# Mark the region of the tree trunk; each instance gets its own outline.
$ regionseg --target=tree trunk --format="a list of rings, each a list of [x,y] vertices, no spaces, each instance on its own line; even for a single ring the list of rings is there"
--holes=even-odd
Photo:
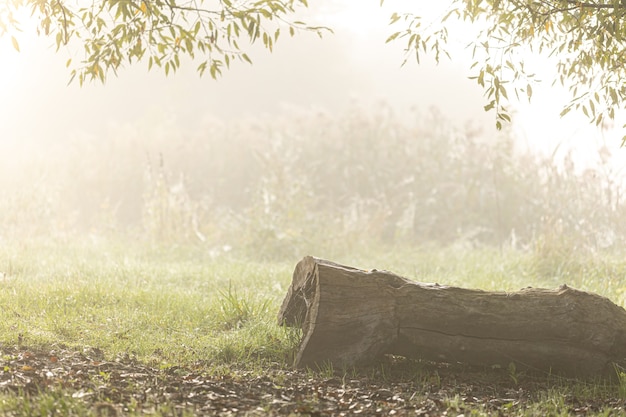
[[[624,363],[626,356],[626,311],[609,300],[598,295],[573,289],[564,285],[554,290],[527,288],[513,293],[473,290],[411,281],[387,271],[366,271],[311,257],[306,257],[296,265],[291,284],[278,316],[279,324],[302,327],[303,333],[294,366],[301,367],[331,363],[337,366],[350,366],[371,362],[385,353],[439,362],[508,366],[514,362],[517,368],[579,376],[589,376],[613,371],[613,363]]]

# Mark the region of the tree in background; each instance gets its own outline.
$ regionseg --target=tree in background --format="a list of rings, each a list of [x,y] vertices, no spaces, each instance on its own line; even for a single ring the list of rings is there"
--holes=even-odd
[[[57,50],[63,46],[74,43],[84,49],[84,59],[77,65],[67,62],[68,67],[72,66],[72,79],[77,77],[81,85],[88,80],[105,80],[109,72],[115,72],[126,63],[131,64],[141,60],[147,60],[148,68],[161,67],[167,75],[179,68],[183,56],[201,60],[197,69],[201,75],[207,70],[214,79],[235,60],[252,62],[239,43],[246,40],[252,43],[260,41],[270,52],[284,29],[292,36],[299,30],[314,31],[321,35],[326,28],[308,26],[303,22],[287,20],[298,8],[307,6],[307,0],[149,0],[64,1],[60,0],[9,0],[0,2],[0,35],[20,29],[21,18],[28,9],[36,21],[38,33],[55,37]],[[12,45],[19,51],[19,40],[12,34]]]
[[[534,75],[525,69],[524,60],[531,53],[546,54],[556,65],[557,75],[553,83],[559,83],[569,89],[572,99],[561,112],[562,117],[573,109],[579,109],[598,127],[606,120],[615,118],[616,111],[622,108],[626,97],[626,25],[626,2],[618,0],[455,0],[437,25],[426,24],[420,16],[411,13],[395,14],[391,17],[392,24],[402,23],[405,27],[389,36],[388,41],[403,39],[406,43],[407,54],[419,59],[421,53],[433,53],[437,61],[443,56],[451,56],[446,49],[449,37],[448,20],[456,19],[478,28],[468,47],[472,51],[474,78],[484,88],[488,101],[485,110],[496,110],[496,127],[511,120],[506,105],[510,93],[531,99]]]

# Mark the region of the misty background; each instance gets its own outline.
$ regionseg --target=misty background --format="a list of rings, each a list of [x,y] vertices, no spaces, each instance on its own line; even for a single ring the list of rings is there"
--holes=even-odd
[[[272,54],[254,45],[249,49],[254,65],[235,63],[218,81],[197,76],[194,63],[186,62],[178,73],[167,77],[141,63],[110,76],[106,84],[68,85],[70,71],[64,67],[68,57],[79,59],[80,51],[64,49],[55,54],[52,40],[20,33],[20,53],[12,48],[9,36],[0,40],[0,241],[7,243],[31,239],[130,238],[165,244],[193,244],[213,255],[234,250],[272,259],[294,259],[310,253],[326,257],[365,244],[404,245],[447,244],[504,246],[566,257],[575,252],[622,248],[626,237],[623,202],[623,154],[614,129],[595,130],[579,115],[557,117],[567,97],[562,90],[538,87],[532,104],[517,103],[513,125],[496,133],[494,113],[483,113],[483,92],[468,76],[469,63],[462,52],[456,60],[436,65],[426,58],[419,66],[411,60],[403,67],[402,43],[387,44],[389,15],[407,4],[389,1],[383,9],[378,2],[321,1],[303,14],[308,23],[330,25],[336,32],[321,39],[311,32],[279,40]]]

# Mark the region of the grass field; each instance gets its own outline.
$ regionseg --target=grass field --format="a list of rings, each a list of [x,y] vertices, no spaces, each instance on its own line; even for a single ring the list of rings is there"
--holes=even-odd
[[[0,249],[0,415],[14,416],[53,415],[345,415],[508,415],[531,416],[556,415],[626,415],[626,381],[573,381],[555,377],[538,377],[510,369],[475,369],[460,365],[431,364],[386,357],[380,363],[364,369],[334,369],[328,365],[316,370],[292,370],[290,366],[300,335],[297,330],[276,326],[276,314],[289,285],[296,261],[264,262],[226,255],[216,257],[197,247],[163,247],[107,243],[74,244],[20,244]],[[386,269],[416,280],[491,290],[508,290],[526,287],[554,287],[563,283],[607,296],[619,305],[625,305],[626,263],[621,256],[596,254],[585,257],[538,256],[536,252],[488,249],[385,248],[363,248],[348,255],[335,254],[334,261],[364,268]]]

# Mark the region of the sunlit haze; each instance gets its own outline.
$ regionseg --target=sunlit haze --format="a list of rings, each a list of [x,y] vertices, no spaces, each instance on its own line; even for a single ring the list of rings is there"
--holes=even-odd
[[[474,65],[468,45],[481,31],[474,23],[446,21],[451,59],[406,54],[408,36],[392,39],[413,20],[390,23],[393,12],[420,15],[423,29],[441,22],[450,1],[382,0],[107,0],[0,0],[0,22],[9,4],[25,3],[55,10],[77,3],[96,9],[95,26],[114,13],[129,17],[105,35],[114,39],[86,61],[93,72],[119,43],[139,53],[155,38],[167,36],[143,56],[181,62],[168,72],[142,61],[107,74],[106,83],[70,81],[72,68],[84,59],[80,38],[56,50],[55,38],[37,37],[33,22],[24,17],[20,29],[0,37],[0,416],[88,416],[503,415],[625,415],[626,397],[626,149],[620,148],[622,119],[596,129],[577,111],[558,117],[571,98],[566,88],[552,86],[554,61],[516,49],[517,58],[540,80],[522,100],[506,104],[513,122],[496,130],[496,113],[483,111],[490,102],[474,76],[487,65]],[[217,79],[197,74],[203,45],[226,64],[220,50],[237,30],[245,34],[229,47],[244,51],[253,64],[233,58]],[[199,38],[189,39],[154,10],[191,23]],[[282,3],[302,6],[285,18],[274,10]],[[617,2],[605,0],[611,23],[619,22]],[[604,19],[592,14],[588,21],[615,35]],[[295,22],[334,30],[321,37]],[[599,3],[576,5],[577,20]],[[190,39],[197,61],[171,51],[188,51]],[[196,20],[210,15],[216,31]],[[118,39],[129,27],[142,33]],[[555,6],[572,1],[528,2]],[[475,58],[497,63],[498,56]],[[454,0],[460,6],[482,2]]]
[[[413,20],[390,23],[393,12],[420,15],[424,28],[439,24],[451,2],[403,0],[253,0],[29,0],[0,2],[0,21],[6,18],[6,5],[24,3],[60,11],[72,3],[99,9],[83,23],[89,31],[113,13],[129,17],[105,34],[113,40],[85,61],[98,77],[101,59],[121,44],[140,54],[149,42],[153,59],[181,61],[168,73],[143,61],[107,74],[106,83],[69,81],[85,52],[80,37],[56,49],[55,37],[38,37],[27,12],[19,29],[0,37],[0,417],[75,416],[487,415],[624,415],[626,395],[626,149],[620,148],[622,119],[596,129],[577,111],[558,117],[571,98],[566,88],[552,86],[554,61],[516,49],[516,55],[539,80],[529,97],[506,104],[513,122],[496,130],[496,113],[483,111],[489,101],[476,79],[481,62],[474,66],[468,44],[481,30],[474,23],[446,21],[451,59],[406,54],[408,36],[392,39]],[[210,58],[230,65],[216,79],[198,74],[198,65]],[[238,30],[242,33],[228,62],[219,51]],[[171,22],[191,22],[198,38],[190,39]],[[302,5],[283,21],[278,4]],[[612,23],[618,22],[616,1],[606,2]],[[295,22],[334,30],[321,36]],[[197,62],[175,52],[194,50]],[[139,36],[114,37],[131,27]],[[594,4],[574,8],[582,17]],[[556,6],[573,1],[528,2]],[[592,14],[592,25],[606,20]],[[462,6],[481,2],[453,0]],[[496,63],[498,56],[476,58]],[[198,44],[215,54],[207,58]]]
[[[132,169],[116,164],[116,151],[133,158],[134,174],[139,175],[160,157],[167,163],[175,158],[166,152],[179,154],[197,138],[220,134],[235,135],[230,129],[237,124],[255,126],[250,132],[270,131],[270,127],[258,127],[275,120],[291,123],[302,115],[341,118],[344,112],[391,112],[399,122],[415,120],[415,114],[426,114],[433,108],[460,131],[470,129],[487,142],[498,141],[494,113],[484,113],[485,100],[482,89],[468,78],[470,61],[464,48],[467,38],[460,24],[451,29],[452,60],[436,64],[426,55],[420,65],[410,58],[404,67],[403,41],[385,43],[386,38],[397,28],[388,26],[391,12],[415,11],[436,22],[447,3],[436,3],[436,10],[426,2],[387,0],[382,8],[377,1],[316,1],[302,18],[312,23],[331,26],[336,32],[321,39],[311,33],[301,33],[293,38],[281,38],[272,54],[257,46],[249,47],[253,65],[237,63],[217,81],[197,75],[194,63],[185,61],[179,72],[168,77],[156,70],[148,72],[143,62],[111,75],[106,84],[88,83],[81,88],[77,82],[67,85],[70,75],[65,63],[69,58],[80,62],[81,51],[67,47],[55,52],[53,39],[38,38],[32,29],[11,33],[0,39],[0,181],[7,190],[21,188],[14,180],[23,177],[24,181],[46,181],[60,171],[53,163],[94,153],[101,156],[110,151],[110,170]],[[618,172],[624,164],[618,132],[611,129],[600,131],[588,124],[585,117],[573,112],[562,120],[558,114],[569,99],[565,89],[548,87],[552,76],[549,62],[542,57],[528,57],[529,65],[536,66],[538,78],[548,80],[535,86],[532,104],[512,102],[514,120],[510,128],[519,149],[553,155],[557,165],[572,158],[580,172],[609,155],[611,169]],[[110,203],[113,212],[125,210],[122,201],[93,201],[94,210]],[[85,166],[75,166],[67,175],[79,178],[92,163],[84,159]],[[11,34],[19,40],[20,52],[16,51],[11,41]],[[106,179],[93,179],[93,187],[106,183]],[[134,183],[120,179],[113,188]],[[597,150],[603,142],[606,146],[601,157]],[[287,133],[267,133],[275,139]]]

